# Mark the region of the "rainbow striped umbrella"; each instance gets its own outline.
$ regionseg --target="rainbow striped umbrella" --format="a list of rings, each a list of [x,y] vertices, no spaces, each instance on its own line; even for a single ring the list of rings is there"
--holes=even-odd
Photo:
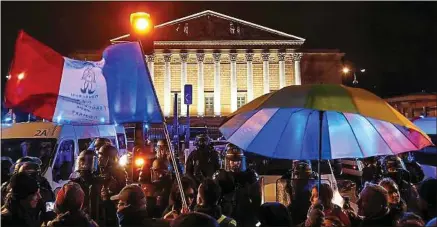
[[[382,99],[366,90],[338,85],[302,85],[298,86],[289,86],[277,91],[263,95],[247,104],[231,114],[221,126],[220,130],[226,139],[246,151],[273,158],[288,159],[309,159],[313,160],[347,158],[360,158],[381,155],[394,155],[404,152],[417,150],[432,145],[431,139],[411,122]]]

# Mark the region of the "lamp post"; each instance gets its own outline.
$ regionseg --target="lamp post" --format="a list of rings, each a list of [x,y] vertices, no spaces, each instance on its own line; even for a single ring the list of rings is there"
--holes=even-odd
[[[344,66],[342,70],[343,74],[346,75],[350,73],[350,72],[353,73],[353,79],[352,84],[355,86],[359,83],[357,79],[356,71],[354,68],[353,70],[349,67],[348,66]],[[365,73],[366,69],[365,70],[364,68],[359,70],[361,73]]]
[[[137,12],[130,15],[131,33],[130,35],[135,37],[138,42],[140,46],[144,57],[145,53],[153,52],[153,37],[152,39],[153,31],[153,24],[151,18],[149,14],[144,12]],[[174,169],[177,182],[179,187],[179,191],[181,196],[182,202],[182,208],[188,209],[183,189],[180,175],[175,155],[174,148],[172,145],[168,130],[168,128],[164,117],[163,123],[164,135],[167,142]],[[141,132],[141,142],[138,144],[144,144],[143,131],[142,122],[140,122],[135,124],[135,132]],[[144,50],[142,40],[146,41],[146,50]],[[135,158],[135,148],[132,152],[132,157]],[[139,139],[136,135],[135,139]],[[162,111],[161,114],[163,116]]]

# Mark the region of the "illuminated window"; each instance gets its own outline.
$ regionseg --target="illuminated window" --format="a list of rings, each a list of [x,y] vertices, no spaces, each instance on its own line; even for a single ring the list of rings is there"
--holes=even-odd
[[[239,92],[237,95],[237,107],[238,109],[244,105],[246,104],[246,92]]]
[[[205,91],[205,116],[213,116],[214,114],[214,98],[213,93],[206,93]]]

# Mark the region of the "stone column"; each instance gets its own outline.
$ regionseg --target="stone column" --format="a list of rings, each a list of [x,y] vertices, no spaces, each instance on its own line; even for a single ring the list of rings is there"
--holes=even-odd
[[[184,85],[187,84],[187,65],[188,53],[180,53],[181,65],[181,111],[180,115],[182,116],[186,116],[187,112],[187,108],[185,103],[184,105],[185,94],[184,93]]]
[[[270,92],[269,85],[269,53],[262,53],[263,67],[263,94],[265,94]]]
[[[197,104],[197,112],[199,116],[204,116],[205,112],[205,108],[204,103],[205,105],[204,94],[204,67],[203,63],[204,59],[204,53],[197,53],[197,58],[198,78],[198,83],[197,94],[198,92],[197,99],[198,97]]]
[[[168,54],[164,54],[165,67],[164,78],[164,111],[163,109],[164,115],[166,117],[170,116],[171,98],[171,68],[170,70],[171,55],[169,52]]]
[[[253,86],[253,63],[252,65],[253,57],[253,53],[246,53],[247,69],[247,102],[248,102],[252,101],[254,97]]]
[[[230,85],[231,93],[230,91],[231,101],[231,112],[233,112],[237,110],[237,71],[236,64],[237,54],[235,53],[231,53],[229,54],[230,60]]]
[[[148,55],[147,58],[147,64],[150,74],[152,81],[153,83],[154,81],[154,59],[155,57],[153,53],[152,55]]]
[[[295,85],[301,85],[301,74],[300,61],[302,57],[303,54],[301,53],[293,53],[294,69],[294,77]]]
[[[213,53],[214,63],[214,115],[216,116],[220,116],[221,114],[221,104],[220,79],[220,60],[221,54],[219,53]]]
[[[279,89],[280,89],[286,86],[285,71],[285,53],[278,53],[279,67]]]

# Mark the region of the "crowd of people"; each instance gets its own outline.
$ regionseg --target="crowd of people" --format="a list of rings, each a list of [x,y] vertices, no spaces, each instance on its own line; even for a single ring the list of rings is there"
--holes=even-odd
[[[400,167],[402,160],[395,156],[384,157],[383,165],[379,166],[374,162],[370,162],[363,174],[363,185],[358,191],[358,199],[355,206],[346,198],[342,207],[334,202],[334,188],[327,183],[313,184],[318,176],[313,172],[310,163],[303,161],[297,161],[290,172],[280,178],[288,183],[283,193],[288,195],[290,203],[270,202],[262,203],[262,186],[258,175],[255,170],[246,167],[246,161],[243,151],[235,145],[230,144],[226,147],[223,164],[220,154],[213,149],[207,136],[201,134],[195,141],[196,149],[189,154],[182,168],[171,156],[166,141],[157,141],[155,149],[147,149],[154,145],[137,146],[129,155],[128,163],[123,166],[119,165],[118,151],[108,139],[98,138],[91,148],[80,153],[77,159],[77,171],[70,176],[70,181],[54,192],[47,180],[41,176],[41,160],[35,157],[23,157],[14,164],[14,170],[10,177],[2,186],[2,207],[1,222],[2,226],[116,226],[227,227],[279,226],[284,227],[324,227],[379,226],[407,227],[436,226],[437,208],[437,179],[430,178],[412,184],[410,179],[404,176],[405,171]],[[146,161],[136,163],[134,157],[142,157]],[[180,179],[176,175],[176,168],[181,174]]]

